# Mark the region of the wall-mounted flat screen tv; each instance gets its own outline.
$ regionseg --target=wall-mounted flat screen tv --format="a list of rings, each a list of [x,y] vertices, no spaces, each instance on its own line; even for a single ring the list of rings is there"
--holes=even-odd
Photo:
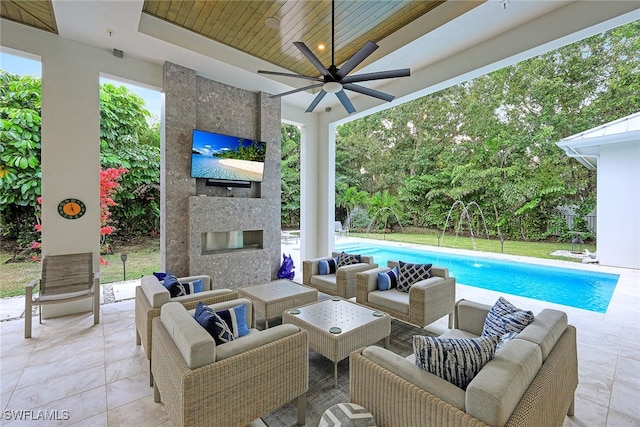
[[[263,175],[266,147],[264,142],[233,136],[197,130],[193,130],[192,141],[192,152],[191,177],[226,181],[248,181],[259,182],[263,181]]]

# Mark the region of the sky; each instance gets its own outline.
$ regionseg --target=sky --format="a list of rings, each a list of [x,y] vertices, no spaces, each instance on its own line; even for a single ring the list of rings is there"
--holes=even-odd
[[[5,52],[0,52],[0,69],[13,74],[26,75],[41,78],[41,62],[14,55],[9,54]],[[161,96],[160,92],[110,79],[101,78],[101,83],[110,83],[119,86],[121,85],[127,87],[130,91],[135,93],[145,101],[145,108],[154,116],[159,120],[161,107]]]

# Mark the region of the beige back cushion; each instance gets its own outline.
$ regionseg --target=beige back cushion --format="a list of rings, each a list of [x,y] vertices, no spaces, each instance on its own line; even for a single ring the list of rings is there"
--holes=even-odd
[[[496,426],[503,426],[507,421],[531,383],[542,365],[542,357],[540,347],[536,344],[523,340],[515,339],[508,342],[498,351],[493,359],[485,365],[469,384],[466,391],[466,412],[470,415],[489,425]]]
[[[567,327],[568,321],[566,313],[557,310],[549,309],[545,309],[535,316],[534,320],[522,331],[517,336],[518,339],[526,340],[539,345],[541,349],[543,360],[546,360],[548,356],[553,349],[556,343]]]
[[[141,287],[146,297],[150,304],[154,308],[158,308],[170,301],[171,296],[169,291],[164,287],[156,277],[151,275],[141,277]]]

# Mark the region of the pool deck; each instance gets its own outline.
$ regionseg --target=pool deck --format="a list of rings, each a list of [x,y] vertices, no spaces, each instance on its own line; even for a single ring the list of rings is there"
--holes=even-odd
[[[91,314],[75,315],[45,321],[41,326],[34,318],[33,339],[24,340],[24,297],[0,299],[0,370],[0,410],[47,410],[69,411],[70,420],[55,425],[92,425],[117,426],[121,425],[170,426],[166,411],[153,404],[152,388],[148,387],[148,363],[140,346],[135,345],[133,306],[133,293],[138,281],[102,285],[101,324],[92,326]],[[637,404],[637,397],[640,393],[640,270],[625,269],[578,263],[494,254],[492,257],[585,270],[619,274],[620,278],[606,313],[598,313],[458,284],[456,299],[467,299],[493,305],[500,294],[519,307],[537,312],[545,308],[553,308],[567,312],[570,323],[576,326],[578,335],[579,383],[576,395],[575,416],[566,418],[563,426],[640,426],[640,409]],[[298,242],[287,238],[282,244],[282,252],[292,256],[296,270],[295,281],[301,281],[302,275]],[[336,235],[336,245],[364,240]],[[446,328],[446,318],[431,325],[428,329],[441,330]],[[1,418],[0,424],[15,425]],[[36,421],[35,425],[53,425]]]

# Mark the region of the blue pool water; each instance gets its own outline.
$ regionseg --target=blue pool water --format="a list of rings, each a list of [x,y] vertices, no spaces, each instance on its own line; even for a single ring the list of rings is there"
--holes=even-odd
[[[336,245],[336,250],[372,256],[379,266],[386,266],[388,260],[398,260],[415,263],[429,263],[448,268],[451,275],[456,278],[457,283],[559,304],[601,313],[605,313],[620,275],[524,263],[439,252],[428,251],[416,248],[405,248],[365,243]]]

